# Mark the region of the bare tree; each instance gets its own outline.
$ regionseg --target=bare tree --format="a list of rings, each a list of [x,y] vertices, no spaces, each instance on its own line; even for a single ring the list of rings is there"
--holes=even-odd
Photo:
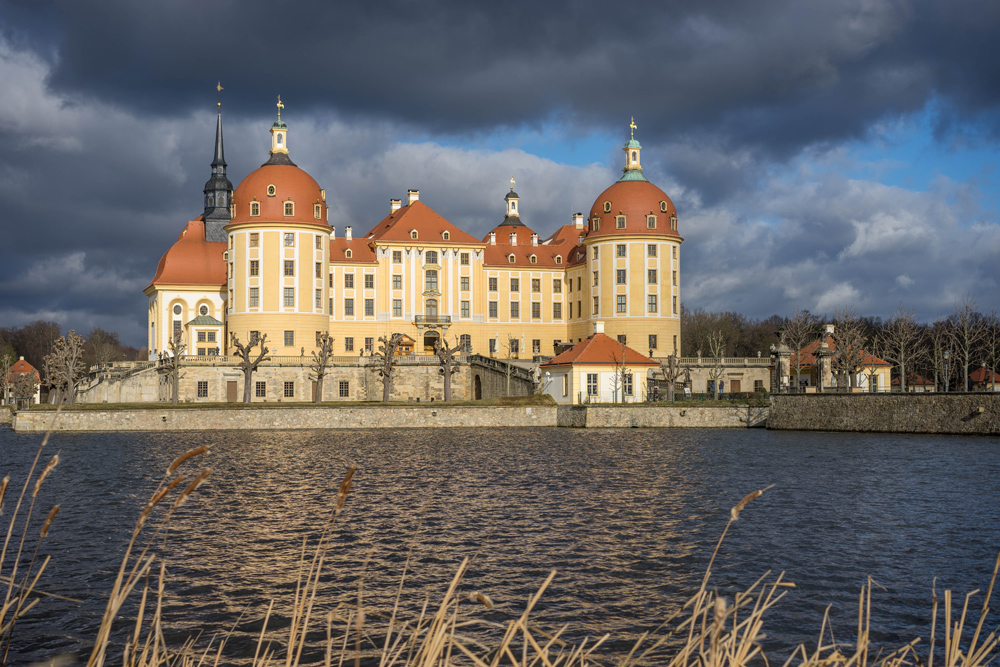
[[[1000,318],[995,310],[989,313],[984,319],[984,330],[982,348],[985,357],[984,361],[988,366],[990,370],[990,390],[996,392],[996,376],[998,356],[1000,356]]]
[[[15,378],[14,385],[14,397],[16,406],[21,404],[30,405],[38,389],[38,384],[37,373],[33,371],[32,372],[22,373]]]
[[[511,360],[514,354],[518,353],[519,347],[519,340],[508,334],[506,342],[504,345],[506,366],[505,372],[506,380],[506,396],[510,396],[511,392],[511,380],[513,372],[513,366]]]
[[[858,316],[853,306],[848,306],[835,312],[834,320],[835,328],[833,335],[834,345],[833,361],[836,366],[841,377],[846,379],[846,384],[851,390],[857,385],[857,373],[864,360],[864,324]]]
[[[317,339],[317,344],[320,350],[312,352],[313,361],[311,365],[311,376],[316,382],[316,389],[312,400],[317,403],[322,402],[324,381],[332,355],[333,349],[334,338],[330,336],[328,332],[322,332]]]
[[[667,400],[673,403],[677,380],[685,373],[680,366],[679,360],[676,354],[670,354],[665,362],[661,362],[660,368],[667,386]]]
[[[901,302],[896,311],[891,315],[889,320],[880,332],[874,336],[871,353],[875,354],[874,348],[879,349],[879,355],[896,364],[899,370],[900,388],[902,392],[907,392],[907,370],[912,368],[916,360],[923,355],[923,342],[920,327],[916,322],[913,310],[905,310]]]
[[[949,369],[945,361],[945,353],[953,354],[953,342],[951,338],[949,325],[946,321],[938,320],[932,325],[928,335],[930,348],[929,353],[933,371],[935,391],[941,391],[943,386],[946,391],[949,384]]]
[[[186,349],[186,343],[184,343],[180,334],[177,334],[168,341],[168,350],[160,354],[159,363],[159,372],[169,377],[171,385],[171,403],[175,405],[179,403],[179,384],[182,363],[181,358]]]
[[[451,376],[458,371],[454,358],[461,350],[461,346],[450,347],[446,339],[443,339],[443,345],[441,341],[435,341],[434,350],[439,359],[439,373],[443,375],[444,389],[444,402],[451,402]]]
[[[378,339],[380,344],[376,353],[371,356],[380,360],[381,365],[378,371],[383,387],[383,402],[388,402],[390,398],[391,394],[397,357],[396,353],[402,339],[402,334],[398,333],[394,333],[387,337],[383,336]]]
[[[9,396],[10,376],[12,366],[16,363],[17,357],[13,348],[8,345],[0,349],[0,374],[2,374],[0,381],[2,388],[2,394],[0,394],[0,405],[6,404]]]
[[[54,388],[52,399],[55,402],[74,403],[76,395],[76,384],[85,374],[85,366],[83,360],[86,340],[72,329],[63,337],[57,337],[52,344],[52,352],[45,356],[44,365],[47,383]]]
[[[716,331],[709,335],[708,342],[709,352],[712,358],[712,365],[709,370],[709,377],[713,384],[713,390],[715,401],[719,399],[721,389],[720,385],[721,381],[725,374],[723,362],[725,347],[724,339],[721,331]]]
[[[968,391],[968,378],[971,359],[977,345],[983,340],[986,330],[982,317],[977,310],[977,303],[971,295],[965,295],[961,302],[955,304],[954,312],[950,318],[950,327],[951,335],[958,358],[956,362],[961,362],[961,381],[962,391]]]
[[[269,350],[266,346],[266,333],[262,335],[252,331],[248,344],[244,345],[240,342],[236,334],[231,332],[231,344],[239,358],[239,367],[244,375],[244,388],[243,403],[252,403],[252,375],[263,361],[269,360],[267,354]],[[257,357],[253,359],[253,348],[260,347]]]
[[[786,320],[782,330],[784,343],[790,347],[793,353],[791,360],[796,376],[795,388],[800,387],[801,371],[803,363],[801,350],[814,340],[817,334],[818,324],[818,319],[807,310],[803,309]]]
[[[121,344],[117,332],[108,332],[100,328],[94,328],[87,334],[87,347],[86,358],[88,365],[101,364],[120,359],[122,355]]]

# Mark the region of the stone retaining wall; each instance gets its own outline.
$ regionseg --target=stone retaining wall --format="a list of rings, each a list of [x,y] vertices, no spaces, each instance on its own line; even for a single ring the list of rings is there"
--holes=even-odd
[[[10,424],[12,420],[12,410],[10,406],[0,406],[0,424]]]
[[[592,428],[626,428],[630,427],[651,428],[734,428],[763,427],[768,415],[768,408],[742,405],[688,407],[660,406],[613,407],[609,406],[559,406],[559,425]]]
[[[509,407],[482,406],[476,407],[451,406],[447,407],[359,407],[355,408],[296,406],[281,408],[222,408],[83,410],[64,410],[53,428],[57,431],[146,431],[282,429],[333,429],[415,427],[533,427],[557,425],[557,410],[555,406]],[[54,411],[21,411],[14,416],[14,430],[18,432],[45,432],[52,422]]]
[[[1000,435],[1000,393],[914,393],[910,394],[841,394],[771,395],[772,406],[767,423],[768,429],[947,434],[971,434]]]

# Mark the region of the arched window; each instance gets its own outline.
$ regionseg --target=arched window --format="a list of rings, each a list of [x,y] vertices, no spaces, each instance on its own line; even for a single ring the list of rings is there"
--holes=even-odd
[[[350,249],[346,249],[345,252],[345,257],[348,258],[352,258],[352,250]]]
[[[277,133],[276,138],[277,136],[277,145],[281,146],[283,142],[283,137],[282,133]]]
[[[425,264],[438,264],[438,253],[435,251],[427,251],[425,254]]]
[[[214,205],[214,200],[212,196],[208,196],[206,202],[207,206],[209,207],[213,207]]]
[[[411,230],[410,234],[410,238],[414,240],[418,239],[418,234],[417,230]]]
[[[562,264],[562,259],[561,255],[556,255],[555,258],[555,263],[558,265]]]
[[[433,299],[428,299],[425,303],[425,315],[429,317],[438,317],[438,304],[437,300]]]
[[[512,253],[508,255],[508,260],[511,264],[515,262],[515,255]]]
[[[511,209],[512,211],[516,211],[516,201],[511,201]]]
[[[637,158],[637,152],[633,150],[631,154],[631,159],[633,163],[636,162]]]
[[[532,254],[529,258],[529,262],[533,264],[537,263],[537,259],[536,255]]]
[[[450,232],[448,231],[443,231],[442,234],[442,239],[446,241],[450,240]]]
[[[438,274],[437,270],[432,269],[425,271],[425,290],[438,290]]]

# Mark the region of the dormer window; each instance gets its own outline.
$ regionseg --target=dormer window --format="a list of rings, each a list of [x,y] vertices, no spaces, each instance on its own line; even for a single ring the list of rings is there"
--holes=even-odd
[[[670,219],[671,230],[673,231],[677,231],[677,219],[676,215],[672,215]]]
[[[450,232],[448,231],[443,231],[442,234],[442,239],[446,241],[450,240]]]
[[[267,186],[267,196],[271,197],[275,196],[276,192],[276,187],[272,184]]]
[[[656,229],[656,215],[647,215],[647,229]]]
[[[250,204],[250,216],[260,216],[260,202],[252,201]]]
[[[601,221],[600,217],[595,216],[592,221],[592,229],[596,232],[600,230],[600,225]]]
[[[322,209],[321,204],[316,203],[318,204],[314,204],[314,219],[318,219],[317,220],[321,219],[322,212],[321,207]]]
[[[619,214],[616,218],[616,229],[626,229],[626,216]]]
[[[410,238],[414,240],[418,239],[418,233],[416,229],[410,231]]]
[[[512,253],[508,255],[508,262],[512,264],[515,262],[515,255]]]
[[[561,265],[562,263],[562,259],[561,255],[556,255],[555,258],[555,262],[557,265]]]
[[[604,212],[606,213],[610,213],[611,211],[611,203],[610,201],[606,201],[605,203],[604,201]]]
[[[286,201],[284,204],[284,216],[294,216],[294,202],[290,201]]]
[[[665,201],[661,201],[660,204],[660,208],[661,212],[666,212],[667,210],[667,202]]]
[[[529,261],[532,265],[533,264],[537,263],[537,259],[536,255],[532,254],[531,256],[530,254]]]
[[[350,249],[346,249],[345,252],[345,257],[349,259],[352,258],[352,250]]]

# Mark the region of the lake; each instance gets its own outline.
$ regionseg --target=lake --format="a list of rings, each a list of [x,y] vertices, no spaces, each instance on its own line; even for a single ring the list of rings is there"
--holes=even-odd
[[[44,451],[43,463],[58,451],[61,461],[39,492],[39,514],[58,502],[62,508],[40,551],[53,557],[38,586],[43,591],[80,599],[79,604],[46,597],[16,628],[10,664],[22,664],[68,652],[85,657],[136,517],[174,456],[206,443],[212,451],[184,466],[188,472],[211,466],[212,476],[179,512],[160,551],[166,556],[170,574],[165,614],[173,639],[234,629],[226,652],[234,663],[252,656],[268,601],[278,598],[271,622],[277,640],[285,630],[303,536],[314,535],[325,520],[346,469],[359,468],[336,536],[321,594],[324,607],[356,601],[361,577],[369,619],[390,611],[407,554],[413,548],[402,608],[414,613],[428,596],[436,604],[465,556],[473,559],[462,590],[486,592],[498,606],[487,617],[500,623],[517,614],[553,568],[558,574],[533,615],[535,625],[554,630],[568,623],[568,639],[614,634],[603,653],[613,659],[695,592],[733,505],[752,490],[776,485],[744,510],[720,549],[711,585],[730,595],[772,569],[797,585],[768,617],[766,648],[773,664],[799,642],[814,642],[828,605],[838,640],[852,641],[859,590],[870,575],[878,585],[873,593],[872,642],[893,648],[929,631],[932,584],[964,593],[987,587],[1000,544],[1000,444],[997,438],[722,430],[390,429],[363,431],[324,431],[55,434]],[[12,476],[1,527],[5,525],[41,438],[0,428],[0,473]]]

